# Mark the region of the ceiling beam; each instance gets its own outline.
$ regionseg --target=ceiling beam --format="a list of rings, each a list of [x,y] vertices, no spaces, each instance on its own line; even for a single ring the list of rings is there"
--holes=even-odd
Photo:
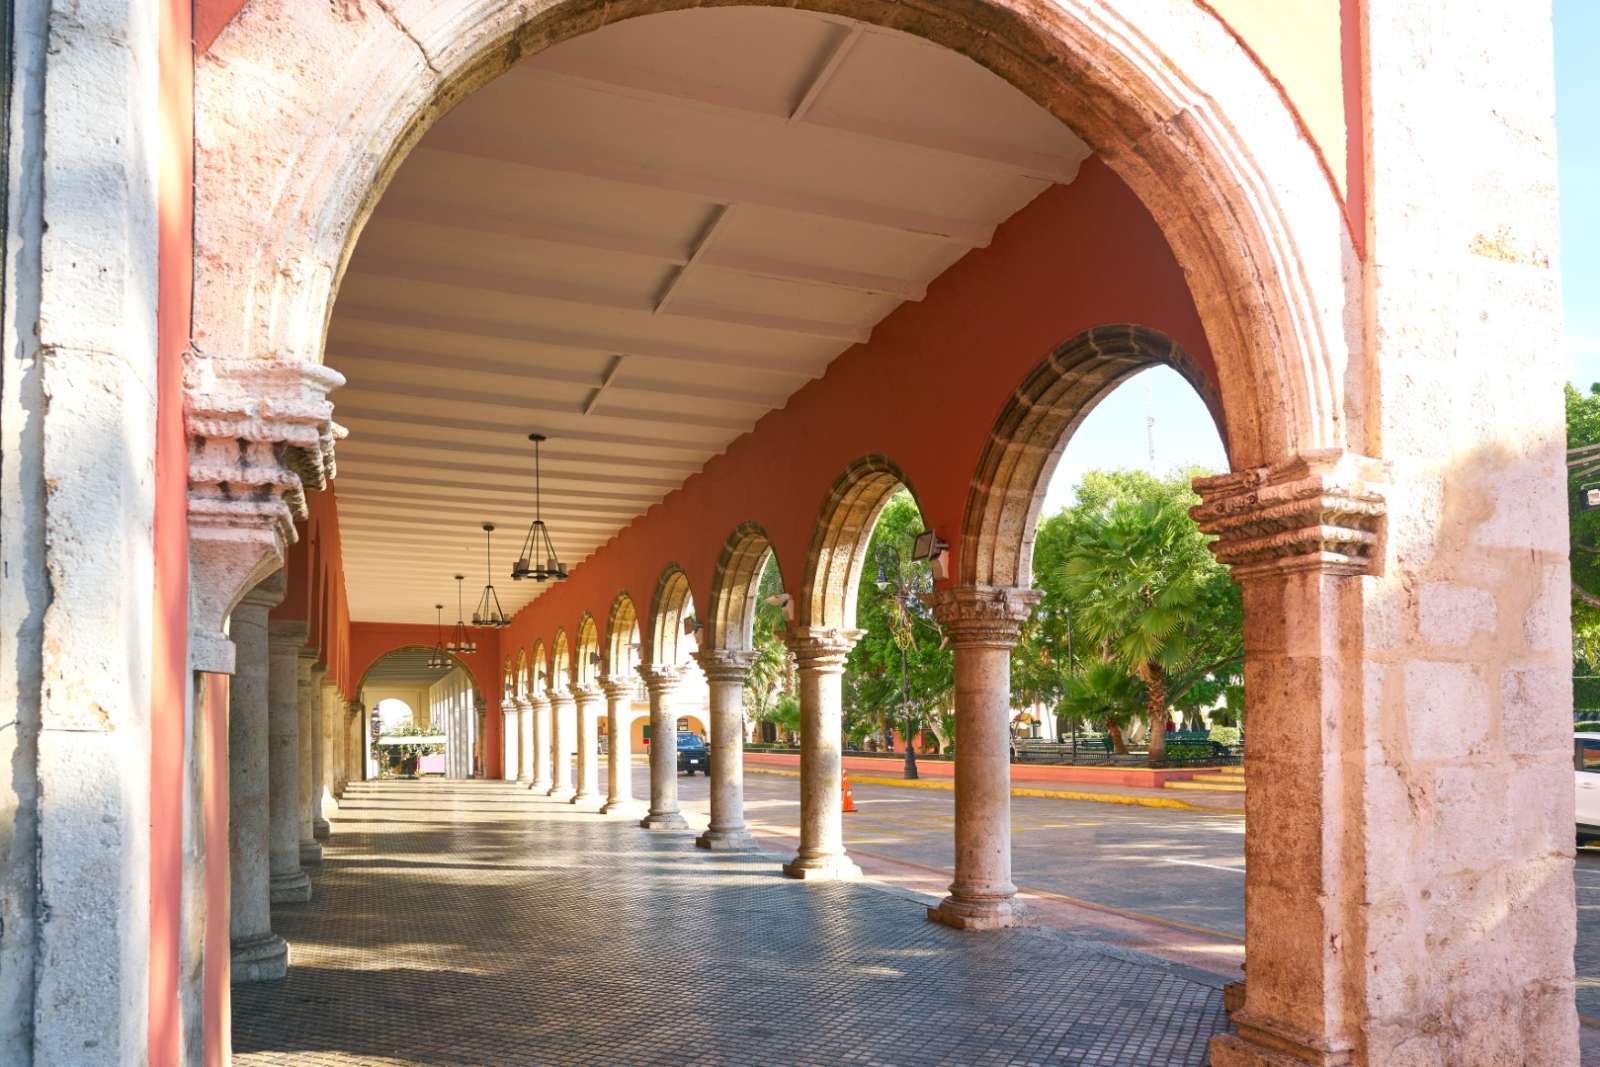
[[[600,381],[593,389],[585,401],[581,413],[586,416],[593,413],[604,391],[614,380],[626,357],[621,355],[615,355],[611,359]],[[640,384],[634,388],[644,388]]]
[[[546,464],[559,464],[558,469],[544,472],[544,478],[675,487],[704,464],[697,460],[667,461],[658,457],[650,460],[651,466],[661,470],[682,471],[675,475],[648,476],[634,473],[614,473],[608,469],[617,466],[631,466],[635,460],[596,458],[594,454],[551,448],[547,442],[542,453]],[[439,453],[479,460],[509,453],[489,451],[479,447],[420,440],[415,437],[364,431],[339,447],[341,463],[346,455],[402,461],[414,466],[419,463],[437,464]],[[532,465],[524,456],[498,463],[465,463],[448,460],[450,468],[531,478]],[[607,468],[595,472],[590,467]]]
[[[530,465],[510,463],[501,464],[440,462],[437,456],[394,456],[370,447],[357,449],[341,446],[339,454],[339,468],[342,475],[353,462],[358,470],[378,469],[411,472],[422,470],[487,476],[523,490],[531,490],[533,479]],[[543,485],[555,488],[572,485],[625,487],[635,494],[659,494],[677,488],[684,479],[676,476],[647,477],[631,473],[575,473],[564,469],[542,471]],[[362,440],[362,446],[370,446],[370,441]]]
[[[693,251],[682,265],[677,269],[656,298],[653,310],[656,315],[665,313],[678,288],[694,265],[701,260],[709,249],[717,234],[725,225],[734,212],[734,205],[719,205],[708,223],[697,238]],[[866,332],[870,335],[870,326]]]
[[[385,198],[374,220],[377,226],[397,222],[498,238],[607,252],[674,265],[686,264],[695,248],[672,241],[619,235],[496,211],[491,206],[453,203],[441,204]],[[920,302],[926,295],[926,284],[919,279],[873,273],[752,254],[729,249],[706,249],[698,260],[703,266],[777,280],[813,284]]]
[[[401,263],[387,258],[382,267],[354,264],[346,275],[344,285],[352,278],[368,278],[456,288],[529,300],[572,304],[647,315],[659,313],[654,298],[633,298],[619,291],[534,278],[508,276],[502,272],[449,265],[436,261],[425,263]],[[851,343],[863,343],[870,338],[871,326],[791,316],[770,315],[697,303],[679,302],[673,310],[659,312],[665,316],[784,333],[797,333]]]
[[[860,37],[846,35],[849,47],[842,55],[837,52],[797,104],[784,108],[776,99],[763,100],[737,90],[674,76],[668,77],[645,68],[550,50],[516,72],[517,76],[560,78],[606,94],[731,114],[775,124],[798,124],[814,130],[858,140],[868,140],[928,154],[950,157],[1054,184],[1071,184],[1089,153],[1086,145],[1080,154],[1063,154],[916,127],[902,123],[889,123],[819,105],[822,91],[840,69]]]
[[[365,397],[393,396],[427,401],[474,405],[478,407],[582,416],[582,402],[575,401],[548,400],[525,394],[499,393],[399,381],[378,377],[362,383],[360,392]],[[747,431],[755,417],[747,417],[656,409],[615,407],[595,417],[625,421],[631,424],[658,424],[664,426],[710,427],[732,431]]]
[[[341,294],[333,321],[348,324],[421,330],[488,339],[514,341],[539,346],[609,354],[623,354],[644,359],[724,367],[800,380],[819,378],[831,356],[821,359],[773,355],[753,356],[748,350],[725,352],[672,343],[578,331],[558,330],[531,324],[487,322],[479,319],[347,302]]]
[[[544,142],[520,145],[521,154],[509,154],[503,130],[499,136],[465,130],[457,131],[440,124],[429,133],[436,146],[416,149],[413,153],[437,152],[614,183],[664,190],[718,203],[748,205],[941,240],[967,248],[986,247],[992,240],[995,225],[866,201],[820,195],[735,179],[676,171]]]
[[[839,36],[824,62],[811,79],[785,120],[791,125],[802,122],[818,100],[861,38],[865,28],[864,24],[856,24],[847,28]]]
[[[493,421],[482,418],[454,418],[431,411],[388,410],[356,406],[347,402],[339,407],[340,412],[351,419],[373,419],[392,427],[402,419],[408,427],[421,432],[460,430],[499,435],[520,433],[525,441],[530,421],[526,417],[513,421]],[[641,448],[647,450],[657,448],[695,450],[711,447],[713,455],[736,436],[730,431],[710,439],[686,443],[680,438],[602,432],[575,425],[557,424],[566,439]],[[339,421],[353,430],[353,426],[342,417]],[[574,410],[569,412],[575,420],[582,417]],[[548,428],[552,425],[547,418],[543,424]],[[688,425],[706,425],[703,421]]]

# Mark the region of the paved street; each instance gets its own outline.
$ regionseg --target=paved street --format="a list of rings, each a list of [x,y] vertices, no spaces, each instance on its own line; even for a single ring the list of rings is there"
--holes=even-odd
[[[928,922],[918,901],[864,884],[811,885],[782,878],[770,854],[716,856],[695,850],[684,833],[647,833],[631,822],[581,813],[502,783],[430,781],[352,785],[316,883],[316,901],[274,908],[274,926],[293,946],[290,978],[234,990],[234,1044],[240,1065],[473,1064],[625,1064],[1138,1065],[1201,1064],[1207,1038],[1224,1026],[1219,978],[1116,947],[1036,928],[967,935]]]

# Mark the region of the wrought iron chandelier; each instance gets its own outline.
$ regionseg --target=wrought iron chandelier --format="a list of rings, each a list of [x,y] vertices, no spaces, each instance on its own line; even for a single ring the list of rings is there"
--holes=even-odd
[[[447,670],[452,666],[453,662],[446,649],[444,640],[442,624],[442,616],[443,604],[436,604],[436,643],[430,650],[426,665],[429,670]]]
[[[477,652],[477,647],[467,630],[464,618],[464,575],[459,574],[454,576],[458,584],[458,620],[451,634],[451,641],[445,646],[448,652],[459,654],[471,654]]]
[[[490,539],[495,526],[491,523],[484,523],[482,527],[486,536],[486,583],[472,617],[472,625],[493,628],[503,628],[511,625],[511,620],[503,611],[492,583],[492,554]]]
[[[534,443],[535,469],[536,512],[511,573],[512,580],[531,578],[536,581],[561,580],[567,577],[566,567],[558,559],[546,527],[542,520],[540,445],[546,438],[541,433],[531,433],[528,439]]]

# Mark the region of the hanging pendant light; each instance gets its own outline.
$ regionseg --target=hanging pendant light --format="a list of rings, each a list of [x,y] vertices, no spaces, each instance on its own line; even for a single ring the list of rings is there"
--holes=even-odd
[[[476,642],[471,639],[464,620],[464,575],[459,574],[454,576],[458,584],[458,620],[452,632],[450,643],[445,646],[449,652],[459,654],[472,654],[477,652]]]
[[[495,527],[493,523],[484,523],[482,527],[486,536],[486,583],[472,618],[472,625],[481,627],[500,628],[508,627],[512,622],[503,611],[492,583],[492,557],[490,538]]]
[[[442,616],[443,604],[436,604],[436,643],[430,650],[426,665],[429,670],[447,670],[452,666],[453,662],[446,650],[442,625]]]
[[[531,433],[528,439],[534,443],[535,466],[536,515],[530,526],[518,558],[511,573],[513,580],[531,578],[536,581],[561,580],[567,577],[566,567],[558,559],[542,517],[540,454],[539,446],[546,438],[543,434]]]

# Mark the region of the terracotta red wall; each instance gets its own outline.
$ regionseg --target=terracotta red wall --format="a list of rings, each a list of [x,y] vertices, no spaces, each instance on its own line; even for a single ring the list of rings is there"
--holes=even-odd
[[[504,751],[501,716],[502,674],[501,631],[468,627],[471,638],[478,646],[478,652],[457,656],[469,671],[485,703],[484,734],[480,741],[483,775],[489,779],[503,776]],[[353,699],[365,673],[386,654],[407,647],[432,647],[438,639],[435,624],[397,624],[356,622],[349,625],[348,657],[350,685],[349,696]]]
[[[788,592],[799,595],[806,558],[822,505],[832,485],[849,464],[865,455],[881,452],[900,466],[916,494],[923,518],[949,541],[956,542],[973,473],[996,417],[1024,377],[1053,349],[1092,325],[1130,321],[1163,330],[1176,339],[1205,373],[1213,373],[1213,360],[1181,271],[1156,224],[1129,190],[1099,161],[1090,159],[1073,185],[1049,190],[999,228],[990,247],[971,252],[934,282],[923,302],[905,304],[879,324],[868,343],[854,347],[690,479],[574,569],[571,579],[549,590],[519,614],[501,641],[508,654],[576,626],[585,610],[604,622],[615,594],[626,590],[644,617],[662,567],[671,560],[685,568],[697,607],[708,605],[713,568],[727,536],[741,521],[758,521],[772,539]]]
[[[160,11],[160,154],[157,177],[158,247],[158,338],[154,532],[154,616],[152,626],[149,973],[148,1056],[153,1067],[175,1066],[180,1055],[179,944],[182,908],[182,859],[186,709],[191,695],[188,666],[187,451],[183,422],[183,356],[189,340],[192,305],[193,54],[190,42],[190,7],[184,0],[165,0]]]

